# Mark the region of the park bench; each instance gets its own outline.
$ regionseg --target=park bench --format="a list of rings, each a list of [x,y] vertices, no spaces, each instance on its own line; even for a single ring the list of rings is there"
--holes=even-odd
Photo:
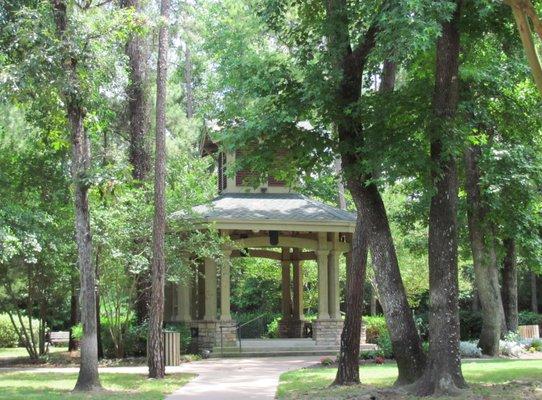
[[[60,344],[67,344],[69,341],[70,335],[69,331],[57,331],[55,332],[49,332],[47,342],[54,346]]]

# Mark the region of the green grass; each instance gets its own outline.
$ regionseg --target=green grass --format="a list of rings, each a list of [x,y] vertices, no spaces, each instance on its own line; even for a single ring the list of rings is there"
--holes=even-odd
[[[542,399],[542,360],[480,360],[480,361],[463,362],[463,374],[471,386],[471,391],[461,398],[469,399],[484,396],[491,399],[499,399],[503,398],[524,399],[523,387],[517,387],[517,380],[530,385],[528,390],[535,392],[533,399]],[[288,372],[282,375],[277,393],[278,397],[282,399],[308,398],[313,399],[324,398],[343,399],[360,392],[360,387],[328,388],[335,378],[336,368],[328,367],[320,368],[309,368]],[[395,364],[388,363],[383,365],[369,364],[360,367],[360,376],[363,384],[378,388],[383,388],[391,386],[397,377],[397,368]],[[516,393],[508,393],[511,397],[503,396],[503,390],[519,391]],[[503,386],[511,382],[516,382],[503,389]]]
[[[20,399],[29,400],[51,400],[66,399],[75,400],[86,399],[101,400],[120,399],[141,400],[162,400],[166,394],[171,393],[185,384],[193,378],[193,374],[172,374],[161,380],[148,380],[144,374],[102,373],[100,376],[105,392],[91,395],[71,393],[77,378],[77,374],[71,373],[39,373],[11,372],[9,373],[0,373],[0,399],[16,400]]]
[[[28,353],[24,347],[18,347],[14,348],[0,348],[0,358],[5,358],[24,357],[28,357]],[[57,347],[49,346],[49,353],[51,354],[56,353],[67,352],[67,347]]]

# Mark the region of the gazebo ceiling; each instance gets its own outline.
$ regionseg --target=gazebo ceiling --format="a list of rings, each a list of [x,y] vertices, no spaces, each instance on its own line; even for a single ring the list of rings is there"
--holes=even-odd
[[[212,223],[219,229],[283,230],[294,231],[331,232],[354,232],[356,218],[355,214],[330,206],[297,193],[225,193],[212,200],[209,204],[193,207],[193,214],[207,223]],[[181,216],[178,214],[174,214],[173,218]]]

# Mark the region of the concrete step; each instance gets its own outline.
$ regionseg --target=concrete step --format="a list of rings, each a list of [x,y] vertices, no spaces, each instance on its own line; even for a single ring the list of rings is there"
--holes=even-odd
[[[211,353],[210,358],[228,358],[251,357],[276,357],[299,356],[325,356],[334,357],[338,355],[338,350],[322,350],[306,351],[301,350],[297,351],[272,351],[262,352],[264,351],[250,352],[243,351],[241,352],[227,352],[221,353],[220,351]]]

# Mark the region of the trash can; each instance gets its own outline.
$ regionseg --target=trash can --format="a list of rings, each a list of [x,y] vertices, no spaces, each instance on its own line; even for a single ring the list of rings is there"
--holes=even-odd
[[[176,366],[180,365],[181,342],[180,337],[180,332],[164,331],[164,357],[166,366]]]

